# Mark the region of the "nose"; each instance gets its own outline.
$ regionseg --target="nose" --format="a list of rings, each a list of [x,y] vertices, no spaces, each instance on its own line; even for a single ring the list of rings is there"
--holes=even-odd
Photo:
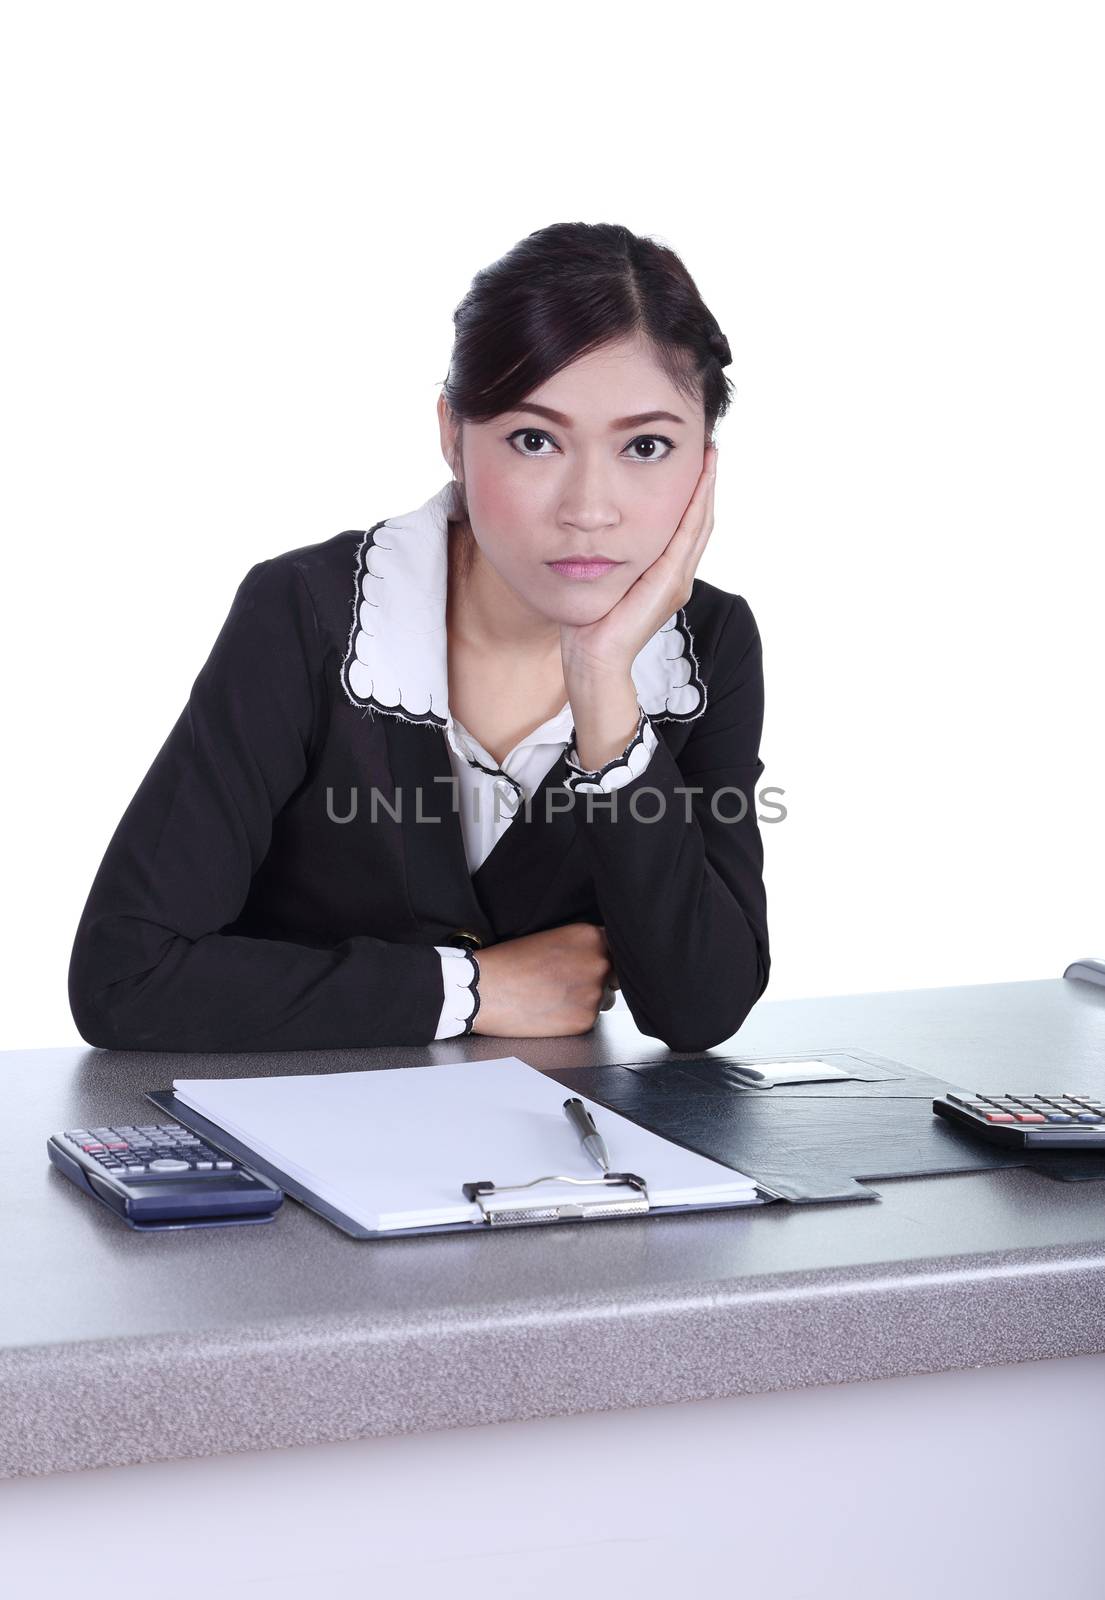
[[[564,525],[575,528],[591,536],[618,525],[620,518],[616,500],[602,469],[578,468],[571,481],[565,485],[561,496],[560,519]]]

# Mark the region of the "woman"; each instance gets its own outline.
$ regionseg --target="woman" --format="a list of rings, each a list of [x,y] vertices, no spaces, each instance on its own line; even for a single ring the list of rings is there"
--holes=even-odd
[[[70,1007],[83,1038],[104,1048],[225,1051],[417,1045],[470,1032],[510,1038],[586,1033],[619,985],[638,1028],[678,1051],[705,1050],[734,1034],[768,983],[769,959],[762,849],[755,813],[764,696],[759,634],[747,601],[693,576],[712,529],[717,452],[711,432],[728,405],[728,344],[676,254],[619,226],[563,223],[535,232],[478,275],[455,313],[456,342],[437,411],[443,452],[454,476],[417,510],[258,562],[245,576],[187,704],[112,836],[77,929],[69,975]]]

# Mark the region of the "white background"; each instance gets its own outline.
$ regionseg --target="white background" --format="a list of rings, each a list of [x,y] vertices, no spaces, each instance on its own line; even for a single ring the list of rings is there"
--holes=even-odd
[[[1094,4],[869,4],[371,7],[367,4],[36,4],[4,7],[0,75],[4,171],[2,449],[5,916],[2,1048],[79,1044],[65,994],[72,934],[109,836],[183,706],[244,574],[259,559],[415,508],[446,480],[433,408],[450,358],[452,312],[474,273],[527,233],[556,220],[618,221],[679,251],[731,341],[735,403],[721,427],[715,530],[698,572],[748,599],[763,634],[767,701],[763,784],[783,788],[787,819],[764,827],[773,964],[768,998],[1058,976],[1068,960],[1105,951],[1101,646],[1105,357],[1102,11]]]

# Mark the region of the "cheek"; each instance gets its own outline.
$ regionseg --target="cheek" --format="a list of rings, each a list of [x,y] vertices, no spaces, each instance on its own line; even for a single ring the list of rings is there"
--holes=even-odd
[[[469,493],[470,510],[485,527],[502,533],[515,531],[532,521],[537,508],[536,490],[510,471],[487,471],[478,472],[470,486]]]
[[[501,528],[508,527],[518,506],[519,496],[509,486],[501,475],[488,474],[485,481],[481,481],[477,496],[480,518],[486,525]]]
[[[501,475],[487,474],[485,479],[469,488],[469,509],[485,552],[499,570],[505,574],[524,568],[537,552],[530,547],[537,543],[531,531],[542,525],[542,511],[533,493],[512,484]]]
[[[634,544],[632,559],[639,568],[647,567],[660,557],[676,532],[694,492],[696,477],[688,485],[679,480],[669,479],[654,488],[641,504],[635,521],[639,532]]]
[[[499,545],[505,538],[516,545],[521,532],[533,524],[536,510],[532,496],[515,483],[510,482],[510,474],[487,472],[469,488],[469,509],[478,527]]]
[[[701,472],[701,467],[697,463],[692,469],[672,478],[661,497],[664,508],[665,520],[670,532],[674,532],[695,492]]]
[[[658,466],[635,468],[632,510],[627,502],[623,509],[640,531],[642,542],[656,547],[652,553],[658,554],[679,524],[695,491],[700,471],[696,466],[686,470],[667,471]]]

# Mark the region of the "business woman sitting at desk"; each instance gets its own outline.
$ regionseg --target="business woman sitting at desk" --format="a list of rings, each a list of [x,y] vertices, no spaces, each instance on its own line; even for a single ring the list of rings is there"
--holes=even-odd
[[[706,1049],[733,1035],[768,984],[769,958],[762,848],[756,814],[763,693],[760,635],[747,601],[694,576],[713,526],[716,420],[728,408],[728,345],[677,255],[619,226],[565,223],[535,232],[478,275],[454,315],[456,339],[438,410],[442,449],[454,476],[416,510],[261,560],[247,572],[187,703],[112,836],[77,928],[69,972],[70,1006],[83,1039],[103,1048],[217,1052],[412,1045],[473,1033],[512,1038],[586,1033],[619,985],[638,1028],[679,1052]]]

